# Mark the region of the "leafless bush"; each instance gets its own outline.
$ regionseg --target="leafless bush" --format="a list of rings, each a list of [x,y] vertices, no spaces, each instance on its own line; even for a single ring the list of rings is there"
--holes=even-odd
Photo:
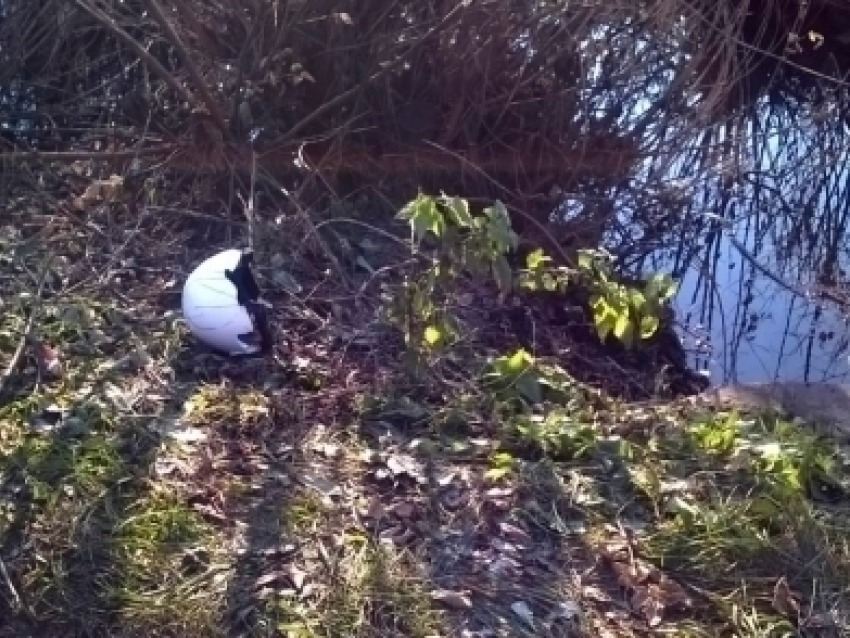
[[[33,149],[59,153],[41,158],[60,160],[112,152],[124,169],[134,155],[176,171],[205,171],[224,176],[251,167],[250,131],[262,131],[254,148],[260,169],[279,178],[304,178],[293,161],[297,157],[338,196],[376,185],[396,204],[419,188],[453,191],[475,200],[499,197],[514,211],[519,231],[534,234],[546,225],[550,241],[576,234],[576,225],[553,230],[551,212],[567,195],[585,201],[584,227],[592,217],[598,229],[586,241],[600,240],[600,233],[636,221],[648,229],[647,246],[658,242],[652,231],[689,218],[688,198],[670,198],[669,176],[716,179],[712,188],[720,193],[738,179],[760,138],[747,127],[764,114],[765,104],[792,117],[824,118],[824,110],[844,102],[841,71],[847,67],[841,43],[850,31],[850,14],[833,0],[802,3],[778,0],[718,3],[705,0],[655,0],[643,2],[551,2],[479,0],[466,3],[368,0],[361,2],[314,1],[134,0],[10,0],[0,22],[2,114],[14,159]],[[624,220],[613,213],[624,191],[642,190]],[[811,168],[826,165],[823,154],[808,157]],[[841,125],[839,117],[826,123],[835,133]]]

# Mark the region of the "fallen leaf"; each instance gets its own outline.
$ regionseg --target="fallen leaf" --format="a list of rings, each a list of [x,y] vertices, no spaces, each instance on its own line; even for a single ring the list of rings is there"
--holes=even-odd
[[[166,437],[182,443],[195,443],[205,441],[207,438],[207,433],[200,429],[190,426],[184,426],[182,427],[176,427],[163,431]]]
[[[458,475],[457,471],[453,470],[450,470],[439,475],[436,480],[437,484],[443,487],[450,485],[455,479]]]
[[[370,499],[369,504],[364,514],[366,517],[374,519],[382,519],[387,514],[378,496],[372,496]]]
[[[294,544],[284,544],[279,546],[263,549],[258,552],[261,555],[267,558],[284,558],[289,556],[296,552],[297,548]]]
[[[68,412],[66,409],[56,405],[52,405],[45,408],[39,413],[32,418],[30,423],[34,430],[41,433],[49,433],[62,426],[64,420]]]
[[[587,600],[598,603],[612,603],[612,599],[611,595],[601,588],[593,585],[582,587],[582,597]]]
[[[154,473],[161,478],[173,474],[180,474],[187,475],[189,472],[189,468],[187,463],[179,459],[173,458],[157,458],[154,463]]]
[[[309,471],[303,471],[299,477],[301,482],[306,486],[315,490],[324,496],[329,497],[339,495],[342,490],[338,485],[326,478],[316,473]]]
[[[800,605],[790,588],[784,575],[777,582],[774,587],[772,603],[773,608],[778,612],[789,618],[796,619],[800,617]]]
[[[424,466],[412,456],[404,454],[393,454],[386,461],[387,468],[396,476],[406,475],[414,479],[420,483],[427,483],[427,479],[424,475]]]
[[[282,571],[275,571],[257,578],[254,583],[254,589],[259,589],[284,580],[288,575]]]
[[[821,631],[832,630],[838,628],[838,621],[834,612],[827,612],[829,613],[814,614],[804,619],[800,624],[800,628]]]
[[[294,565],[288,565],[284,571],[295,588],[299,591],[303,591],[307,576],[307,573]]]
[[[380,532],[379,535],[380,542],[385,543],[402,544],[407,542],[413,537],[413,533],[403,525],[394,525]]]
[[[530,541],[531,539],[526,531],[516,526],[506,522],[500,522],[499,527],[508,539],[516,543],[521,543]]]
[[[368,449],[360,452],[357,457],[360,462],[370,464],[378,462],[380,460],[380,456],[377,451]]]
[[[34,354],[39,371],[43,377],[56,379],[62,377],[63,369],[58,349],[51,347],[40,341],[34,341]]]
[[[682,611],[693,609],[694,602],[692,598],[688,595],[684,587],[668,576],[661,574],[658,586],[660,593],[663,597],[667,608]]]
[[[277,268],[272,271],[271,280],[277,286],[290,293],[297,294],[302,291],[302,287],[290,272],[281,268]]]
[[[546,622],[551,623],[558,621],[563,620],[576,624],[580,624],[582,616],[582,611],[580,605],[576,602],[572,600],[559,602],[547,615]]]
[[[452,489],[442,496],[443,503],[448,509],[453,510],[460,508],[467,502],[467,496],[466,492],[456,489]]]
[[[401,502],[394,505],[391,509],[392,513],[401,518],[407,519],[411,517],[415,512],[415,506],[408,502]]]
[[[514,578],[518,576],[521,566],[518,561],[506,556],[500,556],[491,562],[487,569],[491,576],[500,578],[509,577]]]
[[[342,12],[337,12],[332,15],[339,23],[349,26],[351,26],[354,24],[352,18],[348,13]]]
[[[329,444],[323,444],[318,447],[317,451],[325,457],[331,459],[337,458],[341,455],[341,450],[338,445],[327,443]]]
[[[653,628],[659,626],[663,620],[664,605],[662,600],[656,594],[653,587],[636,587],[630,601],[633,609],[641,614],[646,620],[649,627]]]
[[[212,505],[203,503],[193,503],[191,508],[209,520],[216,522],[225,522],[227,519],[223,512],[222,512]]]
[[[473,605],[468,593],[460,591],[444,590],[432,590],[430,595],[433,600],[453,609],[470,609]]]

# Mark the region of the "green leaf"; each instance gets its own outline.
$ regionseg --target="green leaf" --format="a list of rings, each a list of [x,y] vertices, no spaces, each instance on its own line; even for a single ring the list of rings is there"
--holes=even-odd
[[[432,346],[439,342],[443,336],[443,334],[436,326],[431,325],[425,328],[424,334],[424,338],[427,344]]]
[[[538,404],[542,402],[543,398],[543,394],[541,385],[535,374],[525,373],[517,379],[515,386],[520,395],[533,404]]]
[[[517,235],[512,231],[510,219],[508,212],[503,203],[497,200],[493,206],[489,207],[484,210],[485,217],[487,221],[485,229],[487,238],[498,253],[503,253],[516,248],[518,241]]]
[[[410,201],[397,213],[396,218],[402,221],[409,221],[416,215],[418,207],[421,205],[422,200],[428,197],[420,193],[416,198]]]
[[[443,200],[450,218],[456,225],[466,228],[472,227],[473,219],[470,213],[468,201],[458,197],[444,197]]]
[[[511,291],[513,284],[513,274],[509,264],[504,257],[499,257],[492,262],[492,269],[494,278],[501,292],[505,294]]]
[[[530,354],[523,349],[520,348],[506,360],[507,366],[510,371],[515,372],[520,372],[533,365],[533,359]]]
[[[597,316],[596,323],[597,331],[600,341],[604,341],[614,328],[616,323],[617,315],[611,312],[607,312],[601,316]]]
[[[632,289],[628,289],[628,294],[629,304],[637,311],[641,311],[647,304],[647,300],[643,292],[639,290],[631,288]]]
[[[593,263],[593,258],[592,254],[587,251],[583,250],[578,251],[577,261],[579,268],[584,270],[588,270],[592,267]]]
[[[428,229],[435,235],[439,237],[443,234],[446,228],[446,223],[445,218],[438,208],[434,205],[430,215]]]
[[[618,337],[625,347],[629,349],[633,346],[634,340],[634,333],[635,335],[634,325],[631,321],[627,321],[627,326],[623,333]]]
[[[645,292],[647,297],[653,298],[662,303],[672,298],[677,292],[678,285],[669,274],[663,273],[654,273],[645,284]]]
[[[508,466],[503,466],[501,467],[494,467],[487,470],[484,474],[484,478],[488,480],[495,481],[504,478],[512,472],[512,467]]]
[[[529,270],[535,270],[539,268],[544,264],[552,260],[545,254],[541,248],[538,248],[528,254],[526,258],[526,265]]]
[[[437,206],[436,201],[432,197],[421,194],[411,202],[404,206],[397,216],[398,219],[409,221],[415,237],[418,242],[430,231],[437,236],[442,235],[446,226],[445,219]]]
[[[606,297],[600,294],[594,294],[590,300],[590,304],[594,311],[594,314],[601,320],[606,315],[613,311]]]
[[[659,318],[655,315],[646,315],[641,317],[640,324],[640,339],[647,339],[653,336],[659,328]]]
[[[624,336],[631,326],[630,317],[625,313],[621,313],[616,316],[613,330],[615,337],[622,340]]]
[[[636,466],[638,465],[628,468],[629,477],[633,485],[642,491],[651,499],[655,500],[659,495],[661,491],[661,482],[655,468],[650,465],[646,465]]]
[[[491,461],[494,466],[512,466],[514,462],[514,457],[510,453],[506,452],[497,452],[491,457]]]

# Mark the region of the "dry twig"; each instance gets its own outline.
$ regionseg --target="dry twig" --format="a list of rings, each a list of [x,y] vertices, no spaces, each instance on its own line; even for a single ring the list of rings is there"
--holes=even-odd
[[[49,257],[42,268],[38,281],[37,287],[29,317],[20,338],[19,342],[13,355],[6,369],[0,378],[0,396],[3,395],[9,381],[19,366],[23,358],[27,343],[31,340],[31,336],[33,331],[40,306],[44,288],[52,261],[52,257]]]
[[[207,107],[211,116],[220,130],[225,131],[226,127],[224,119],[218,106],[200,72],[192,60],[186,47],[168,20],[155,0],[144,0],[145,5],[165,33],[166,37],[173,46],[184,64],[203,101]]]
[[[84,0],[76,0],[77,4],[105,26],[120,40],[126,44],[144,63],[178,95],[191,105],[194,100],[190,92],[170,73],[138,42],[123,29],[118,24],[113,18]]]

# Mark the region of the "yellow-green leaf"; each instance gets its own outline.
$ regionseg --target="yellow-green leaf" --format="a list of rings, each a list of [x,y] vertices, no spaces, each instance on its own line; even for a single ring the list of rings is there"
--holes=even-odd
[[[445,197],[444,202],[450,218],[457,225],[466,228],[471,227],[473,220],[469,210],[469,205],[467,200],[457,197]]]
[[[495,481],[505,477],[506,476],[511,473],[512,469],[510,466],[503,466],[501,467],[494,467],[487,470],[484,474],[485,479]]]
[[[424,338],[426,342],[430,345],[434,345],[442,338],[443,334],[437,327],[433,326],[427,326],[424,332]]]
[[[547,262],[551,261],[551,258],[546,255],[541,248],[538,248],[527,255],[526,260],[527,268],[534,271]]]
[[[496,452],[491,458],[492,463],[497,466],[511,466],[514,461],[514,457],[510,453],[506,452]]]
[[[655,315],[646,315],[641,318],[640,325],[640,335],[641,339],[647,339],[653,336],[656,332],[659,326],[659,318]]]
[[[630,326],[630,319],[627,313],[621,313],[616,316],[616,318],[613,330],[614,334],[618,339],[622,339],[628,330]]]
[[[519,349],[508,359],[508,368],[513,371],[516,372],[520,371],[530,366],[533,362],[532,357],[523,349]]]
[[[604,341],[612,330],[614,325],[611,315],[606,315],[596,322],[597,333],[600,341]]]

